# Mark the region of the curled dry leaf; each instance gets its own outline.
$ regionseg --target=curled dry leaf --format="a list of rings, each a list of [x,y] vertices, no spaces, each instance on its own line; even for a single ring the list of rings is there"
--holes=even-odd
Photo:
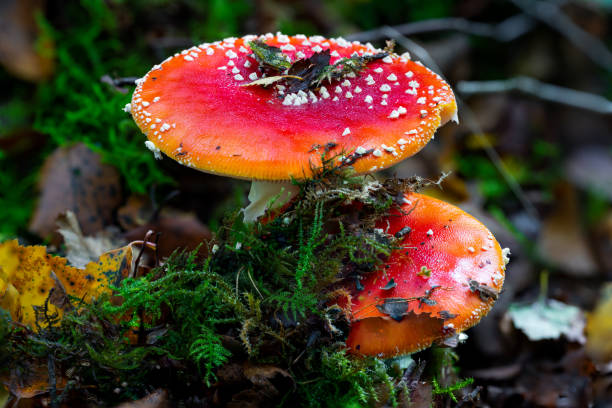
[[[109,292],[109,284],[116,284],[118,279],[123,276],[127,276],[131,267],[132,249],[130,245],[105,253],[96,261],[88,263],[83,270],[67,265],[67,259],[47,254],[45,246],[20,246],[16,239],[0,244],[0,307],[9,311],[13,320],[23,323],[33,329],[36,329],[36,318],[35,307],[44,306],[53,291],[59,290],[64,292],[68,295],[82,299],[87,302],[105,292]],[[48,314],[61,316],[63,310],[56,305],[60,303],[56,301],[48,303]]]
[[[59,148],[47,158],[42,168],[39,183],[40,196],[38,204],[30,223],[30,230],[42,237],[48,237],[56,231],[56,220],[58,216],[68,210],[74,211],[84,235],[91,235],[112,224],[114,212],[121,203],[121,190],[120,177],[117,171],[110,165],[102,164],[99,156],[82,143],[73,146]]]
[[[105,252],[124,244],[123,240],[112,236],[111,231],[105,231],[97,233],[95,237],[84,236],[82,232],[75,214],[71,210],[59,216],[57,222],[59,228],[58,232],[63,236],[66,247],[66,257],[71,265],[78,268],[85,268],[88,263],[96,260]]]

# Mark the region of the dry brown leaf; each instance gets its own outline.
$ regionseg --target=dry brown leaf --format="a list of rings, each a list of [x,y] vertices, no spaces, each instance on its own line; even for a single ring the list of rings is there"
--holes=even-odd
[[[131,195],[123,206],[118,209],[117,214],[119,225],[126,230],[130,230],[145,225],[152,219],[154,212],[153,207],[148,196],[140,195]]]
[[[154,391],[145,397],[135,401],[123,403],[115,407],[117,408],[165,408],[170,406],[168,399],[168,395],[167,390],[159,389]]]
[[[52,290],[60,290],[71,296],[80,298],[87,302],[105,292],[110,292],[109,285],[118,283],[108,280],[128,275],[132,258],[132,249],[130,245],[103,254],[97,261],[88,263],[85,269],[79,269],[68,265],[65,258],[53,256],[47,253],[45,246],[20,246],[16,239],[0,244],[0,306],[10,312],[13,319],[35,329],[36,317],[34,307],[44,306]],[[48,314],[52,315],[56,313],[61,316],[63,310],[57,306],[58,301],[48,303]]]
[[[579,277],[593,276],[596,272],[597,268],[593,255],[581,226],[581,222],[576,191],[568,184],[563,184],[558,188],[555,201],[557,205],[553,212],[544,220],[537,244],[538,253],[548,262],[568,274]]]
[[[199,245],[211,239],[212,235],[209,229],[203,224],[198,219],[193,213],[185,213],[173,211],[163,211],[157,220],[136,228],[130,230],[125,233],[125,238],[129,241],[142,240],[148,230],[152,230],[157,233],[161,233],[158,243],[158,253],[161,258],[167,257],[178,249],[185,249],[189,251],[195,250]],[[199,253],[200,256],[206,256],[207,252],[207,245],[201,245]]]
[[[105,252],[124,244],[123,240],[113,236],[110,231],[99,232],[93,237],[83,235],[76,217],[71,210],[59,216],[57,221],[58,231],[63,236],[66,247],[66,257],[71,265],[78,268],[85,268],[88,263],[96,260]]]
[[[51,38],[43,35],[35,19],[36,13],[40,13],[44,8],[44,0],[5,0],[0,2],[0,61],[6,68],[10,72],[17,77],[25,80],[37,82],[47,79],[53,74],[54,66],[54,44]]]
[[[0,378],[0,384],[4,384],[8,389],[11,395],[20,399],[32,399],[49,391],[49,374],[47,362],[43,361],[39,361],[34,363],[26,363],[21,367],[17,369],[13,369],[7,376]],[[66,384],[66,378],[59,373],[56,373],[56,390],[62,390]]]
[[[69,209],[75,213],[82,231],[86,235],[93,235],[113,223],[113,214],[120,204],[122,200],[120,177],[116,169],[109,165],[102,164],[99,156],[83,144],[59,148],[47,158],[42,169],[39,184],[40,196],[36,210],[30,223],[30,230],[42,237],[48,237],[56,232],[56,218]],[[59,236],[55,236],[55,242],[59,242]]]

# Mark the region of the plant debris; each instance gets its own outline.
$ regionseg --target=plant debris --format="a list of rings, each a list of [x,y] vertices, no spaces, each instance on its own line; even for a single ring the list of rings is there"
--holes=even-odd
[[[258,85],[263,87],[282,81],[287,88],[286,93],[294,93],[310,89],[317,89],[326,81],[330,83],[341,79],[350,74],[357,74],[367,68],[367,63],[384,58],[393,52],[394,44],[389,42],[384,52],[371,55],[355,55],[348,58],[343,58],[330,65],[331,54],[329,50],[314,53],[311,57],[301,59],[291,62],[288,56],[278,47],[268,45],[262,41],[256,40],[248,43],[256,59],[259,63],[262,71],[267,77],[261,78],[244,85],[249,86]]]

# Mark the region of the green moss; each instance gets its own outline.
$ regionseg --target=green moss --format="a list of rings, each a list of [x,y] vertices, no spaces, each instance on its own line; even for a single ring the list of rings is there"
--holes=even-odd
[[[104,1],[95,0],[67,6],[66,15],[74,17],[73,23],[68,29],[58,30],[42,20],[56,44],[57,73],[50,82],[40,85],[36,96],[35,129],[50,136],[52,144],[59,146],[76,142],[84,142],[102,155],[103,159],[117,167],[123,175],[129,190],[144,194],[153,183],[161,184],[170,182],[169,178],[162,172],[152,156],[143,148],[144,138],[128,114],[122,111],[123,106],[130,100],[131,92],[124,94],[101,82],[100,78],[105,75],[126,76],[142,74],[145,69],[137,55],[121,55],[121,44],[113,16]],[[87,14],[86,18],[76,16],[83,13]]]
[[[396,245],[393,239],[383,240],[373,232],[374,221],[387,213],[398,193],[397,182],[382,183],[370,178],[353,177],[348,170],[325,168],[312,180],[301,183],[298,199],[282,215],[266,223],[243,224],[241,214],[231,215],[219,231],[216,243],[218,249],[203,262],[198,262],[194,254],[176,253],[162,266],[141,277],[124,279],[116,288],[114,298],[103,298],[90,305],[82,305],[78,299],[72,299],[74,309],[62,318],[59,327],[47,324],[57,317],[45,315],[45,308],[38,309],[39,333],[28,333],[22,330],[9,334],[8,343],[19,350],[19,360],[3,355],[11,367],[27,362],[32,364],[52,356],[63,372],[70,372],[74,389],[88,398],[108,404],[145,395],[153,387],[166,387],[178,401],[185,395],[205,395],[208,388],[228,380],[219,376],[218,369],[242,364],[275,366],[289,373],[296,386],[277,396],[274,403],[289,406],[335,406],[368,405],[381,398],[394,402],[397,384],[384,363],[374,358],[357,358],[347,355],[343,346],[348,326],[345,311],[335,302],[347,292],[339,289],[342,280],[354,285],[356,276],[372,273]]]

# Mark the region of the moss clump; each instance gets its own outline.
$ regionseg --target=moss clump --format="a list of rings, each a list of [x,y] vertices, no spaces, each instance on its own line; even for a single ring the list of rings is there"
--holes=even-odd
[[[72,298],[72,308],[56,326],[43,324],[52,317],[39,310],[40,330],[34,333],[24,328],[4,333],[8,346],[19,358],[2,355],[11,371],[48,363],[51,358],[56,372],[66,373],[62,381],[71,391],[56,394],[66,401],[76,396],[103,404],[109,404],[140,397],[157,388],[167,389],[172,399],[186,403],[214,399],[223,403],[250,400],[266,405],[305,406],[354,406],[384,403],[397,404],[399,394],[405,387],[401,375],[377,358],[357,358],[346,354],[344,343],[348,330],[347,311],[341,307],[350,295],[346,285],[356,285],[360,277],[377,269],[396,246],[394,239],[376,233],[375,224],[401,197],[401,192],[417,183],[398,180],[381,182],[369,177],[355,177],[347,170],[324,167],[314,179],[301,183],[299,196],[281,215],[262,223],[244,224],[239,214],[228,217],[215,242],[215,250],[203,261],[198,261],[194,254],[177,252],[162,265],[141,276],[120,281],[112,298],[102,298],[89,305]]]

